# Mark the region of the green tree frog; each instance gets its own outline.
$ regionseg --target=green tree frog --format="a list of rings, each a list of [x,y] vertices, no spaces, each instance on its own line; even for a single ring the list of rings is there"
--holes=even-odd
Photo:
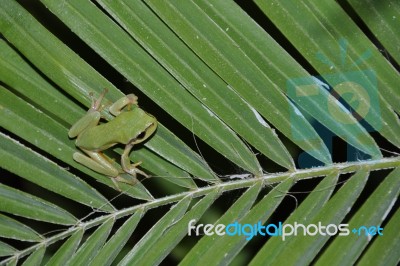
[[[77,137],[75,145],[85,153],[75,152],[72,158],[79,163],[97,172],[105,175],[111,178],[116,188],[120,190],[116,181],[134,185],[138,173],[148,178],[148,175],[136,167],[142,162],[132,164],[129,158],[129,154],[133,146],[146,140],[153,134],[157,127],[157,120],[151,115],[139,108],[137,104],[137,97],[132,94],[127,95],[114,103],[109,108],[109,112],[115,117],[107,123],[100,123],[101,116],[100,112],[102,108],[101,103],[107,91],[106,88],[101,94],[97,100],[92,99],[92,105],[86,114],[71,127],[68,133],[69,137],[73,138]],[[121,157],[121,167],[110,158],[103,154],[103,151],[119,143],[126,145],[123,153]],[[131,175],[134,181],[127,180],[120,175],[126,173]]]

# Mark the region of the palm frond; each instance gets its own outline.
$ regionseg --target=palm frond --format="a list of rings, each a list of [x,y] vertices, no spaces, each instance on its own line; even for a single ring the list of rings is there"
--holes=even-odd
[[[398,48],[393,40],[397,40],[400,4],[356,1],[256,1],[249,3],[226,1],[112,1],[108,0],[30,1],[2,0],[0,10],[0,159],[3,179],[0,185],[0,265],[112,265],[153,265],[168,261],[184,265],[269,264],[300,265],[353,264],[396,265],[400,260],[399,234],[400,154],[400,104]],[[109,89],[104,99],[107,106],[129,92],[138,95],[140,107],[155,116],[159,123],[156,133],[143,145],[136,146],[130,157],[133,162],[143,161],[139,168],[152,176],[134,185],[120,184],[121,193],[115,190],[112,180],[74,161],[72,155],[77,149],[67,133],[70,127],[85,114],[92,101],[105,88]],[[265,224],[271,228],[288,228],[297,224],[329,227],[334,233],[307,235],[262,234],[257,228]],[[212,225],[246,226],[234,234],[210,234]],[[104,152],[118,164],[124,149],[121,145]],[[105,122],[113,119],[105,107],[102,114]],[[339,148],[346,145],[350,156],[344,158]],[[347,231],[346,237],[337,234],[341,223]],[[189,225],[205,225],[193,231]]]

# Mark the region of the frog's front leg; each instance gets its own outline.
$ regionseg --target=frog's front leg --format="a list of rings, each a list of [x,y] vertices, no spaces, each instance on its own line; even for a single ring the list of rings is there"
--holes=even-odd
[[[127,183],[133,185],[135,184],[135,182],[129,181],[123,178],[119,175],[120,173],[117,168],[113,166],[109,159],[101,152],[95,152],[82,149],[88,156],[78,152],[73,153],[73,159],[79,163],[97,172],[110,177],[118,191],[121,191],[118,185],[117,181],[120,182]]]
[[[122,111],[122,109],[126,107],[127,105],[129,109],[131,105],[137,105],[138,102],[137,101],[138,97],[133,94],[128,94],[120,99],[114,103],[109,107],[109,111],[115,116],[118,116]]]
[[[131,163],[129,156],[129,154],[133,146],[133,144],[132,143],[128,143],[125,147],[124,151],[121,158],[121,165],[124,171],[136,178],[136,175],[139,174],[145,176],[146,178],[150,177],[148,175],[136,167],[142,163],[140,162],[132,164]]]
[[[92,100],[92,104],[90,108],[86,114],[71,127],[68,133],[69,137],[72,138],[76,137],[85,130],[92,127],[96,126],[99,122],[101,117],[101,115],[99,111],[101,108],[101,103],[104,97],[107,92],[106,88],[100,95],[98,99],[94,99],[92,94],[91,93]]]

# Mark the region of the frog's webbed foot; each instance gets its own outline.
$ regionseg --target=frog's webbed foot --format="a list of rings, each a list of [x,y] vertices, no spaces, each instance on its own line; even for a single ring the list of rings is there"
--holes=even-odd
[[[123,170],[131,175],[136,177],[137,174],[139,174],[145,177],[145,178],[149,178],[150,176],[141,170],[136,167],[142,163],[140,160],[140,162],[133,164],[131,164]]]
[[[123,111],[121,110],[127,106],[128,106],[129,109],[131,105],[136,105],[138,104],[137,99],[139,98],[133,94],[128,94],[117,101],[110,106],[109,109],[110,113],[114,115],[115,116],[117,116]]]
[[[119,175],[118,175],[114,177],[111,177],[111,179],[115,186],[118,191],[122,191],[121,190],[118,185],[118,181],[119,182],[131,185],[133,186],[134,185],[138,182],[136,179],[137,178],[134,178],[131,180],[126,179]]]
[[[89,112],[94,111],[100,111],[101,109],[101,103],[105,95],[108,91],[107,89],[104,89],[102,93],[101,93],[97,99],[95,99],[92,92],[89,94],[92,99],[92,100],[91,109],[90,107]]]
[[[127,144],[121,158],[121,165],[123,170],[127,173],[136,178],[137,174],[139,174],[145,177],[145,178],[149,178],[149,177],[146,173],[141,170],[137,168],[142,162],[132,163],[134,164],[131,163],[129,158],[129,154],[133,146],[133,144]]]

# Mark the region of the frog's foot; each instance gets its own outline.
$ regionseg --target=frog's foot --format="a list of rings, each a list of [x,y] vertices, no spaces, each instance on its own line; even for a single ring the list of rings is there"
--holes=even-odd
[[[133,186],[134,185],[138,182],[135,178],[131,180],[126,179],[122,177],[119,175],[118,175],[114,177],[111,177],[111,179],[115,186],[118,191],[122,191],[121,190],[118,185],[118,182],[120,182],[128,184]]]
[[[123,169],[124,171],[133,176],[137,176],[135,175],[139,174],[145,177],[145,178],[149,178],[150,176],[146,174],[146,173],[141,170],[135,167],[137,166],[134,165],[137,165],[141,163],[142,162],[138,162],[140,163],[132,164],[130,166]]]
[[[139,174],[145,177],[145,178],[149,178],[149,174],[148,176],[146,173],[136,167],[138,166],[142,163],[141,161],[136,163],[131,163],[129,158],[129,154],[133,146],[133,144],[127,144],[121,158],[121,165],[123,170],[127,173],[136,178],[137,174]]]
[[[105,94],[109,91],[105,88],[102,93],[101,93],[97,99],[95,99],[92,92],[91,91],[90,95],[92,99],[92,104],[90,110],[91,111],[100,111],[101,109],[101,103],[105,95]]]
[[[133,94],[128,94],[117,101],[109,107],[109,108],[110,113],[117,117],[122,111],[122,109],[126,107],[130,108],[132,105],[136,105],[138,104],[137,99],[139,98]]]

